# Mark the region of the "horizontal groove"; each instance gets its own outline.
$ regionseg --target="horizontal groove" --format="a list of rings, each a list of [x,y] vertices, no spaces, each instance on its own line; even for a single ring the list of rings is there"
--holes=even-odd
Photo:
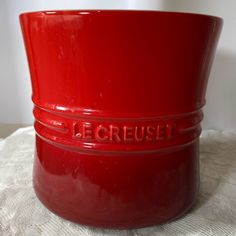
[[[202,126],[200,126],[202,120],[200,120],[200,121],[193,125],[193,126],[180,129],[179,129],[178,133],[181,134],[185,134],[183,133],[189,132]]]
[[[88,154],[101,155],[99,154],[108,155],[118,155],[123,154],[128,155],[132,155],[136,154],[136,155],[140,154],[159,153],[167,153],[176,151],[181,149],[192,144],[197,141],[201,132],[201,130],[199,133],[195,138],[183,144],[180,144],[168,147],[165,147],[157,149],[134,150],[109,150],[91,149],[81,147],[77,147],[64,144],[57,142],[56,142],[41,135],[36,131],[37,136],[46,142],[50,144],[59,148],[63,148],[63,149],[75,152]]]
[[[48,128],[64,134],[67,133],[69,129],[65,127],[60,127],[49,124],[42,121],[36,118],[35,117],[35,122],[37,122],[44,126]]]
[[[60,117],[69,118],[75,118],[73,119],[79,118],[83,119],[86,118],[86,120],[93,120],[95,119],[101,121],[101,120],[118,121],[127,121],[125,122],[134,121],[145,121],[160,120],[177,119],[187,117],[196,114],[200,112],[202,113],[202,108],[200,108],[194,111],[177,114],[166,115],[150,116],[143,117],[142,115],[135,115],[131,117],[115,117],[112,115],[108,113],[104,114],[102,111],[98,112],[98,110],[90,110],[90,113],[86,114],[84,114],[86,109],[81,108],[76,110],[76,111],[72,108],[67,108],[67,111],[65,111],[59,110],[55,108],[51,109],[43,107],[37,104],[34,104],[35,108],[49,113],[55,115],[59,115]],[[102,115],[98,115],[99,112]]]

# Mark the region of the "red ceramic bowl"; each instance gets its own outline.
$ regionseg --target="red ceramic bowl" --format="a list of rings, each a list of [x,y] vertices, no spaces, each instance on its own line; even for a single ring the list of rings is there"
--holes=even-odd
[[[84,10],[74,11],[47,11],[21,14],[20,18],[30,69],[33,93],[36,139],[36,147],[33,180],[36,194],[46,207],[55,213],[65,218],[79,223],[102,227],[129,228],[160,224],[180,216],[192,206],[197,196],[199,184],[198,143],[201,130],[200,125],[203,116],[201,109],[204,105],[207,82],[215,50],[223,21],[216,17],[194,14],[151,11]]]

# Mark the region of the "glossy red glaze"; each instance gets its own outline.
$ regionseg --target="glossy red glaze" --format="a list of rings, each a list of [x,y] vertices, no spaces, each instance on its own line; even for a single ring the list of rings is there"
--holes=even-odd
[[[201,130],[200,123],[203,117],[201,109],[205,102],[206,86],[216,46],[222,25],[222,20],[216,17],[195,14],[145,11],[79,10],[77,11],[48,11],[22,14],[20,18],[30,69],[32,82],[36,136],[36,147],[34,169],[34,188],[39,199],[51,210],[62,217],[79,223],[103,227],[130,228],[163,223],[179,216],[190,208],[197,196],[199,181],[198,158],[198,140]]]

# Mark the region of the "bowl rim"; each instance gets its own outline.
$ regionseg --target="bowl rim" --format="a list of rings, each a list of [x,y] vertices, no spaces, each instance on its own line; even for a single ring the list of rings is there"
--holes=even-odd
[[[120,9],[70,9],[66,10],[48,10],[36,11],[22,12],[19,16],[20,18],[24,16],[45,16],[66,15],[82,15],[112,13],[116,14],[119,13],[132,14],[136,13],[141,14],[155,14],[153,13],[160,15],[170,15],[174,16],[175,15],[179,15],[191,17],[196,17],[213,19],[223,23],[223,18],[222,18],[218,16],[199,13],[185,12],[175,11],[171,11],[151,10],[142,10]]]

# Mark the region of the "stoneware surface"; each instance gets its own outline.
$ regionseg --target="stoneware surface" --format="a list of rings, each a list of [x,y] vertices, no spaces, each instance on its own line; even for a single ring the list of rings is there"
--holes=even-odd
[[[180,216],[190,209],[196,199],[199,187],[198,141],[201,130],[200,123],[203,116],[201,109],[205,102],[205,94],[209,73],[222,24],[222,19],[216,17],[194,14],[147,11],[105,11],[98,10],[84,11],[48,11],[22,14],[20,18],[29,64],[32,82],[36,137],[36,145],[33,178],[35,192],[42,203],[55,213],[74,222],[102,227],[131,228],[163,223]]]

